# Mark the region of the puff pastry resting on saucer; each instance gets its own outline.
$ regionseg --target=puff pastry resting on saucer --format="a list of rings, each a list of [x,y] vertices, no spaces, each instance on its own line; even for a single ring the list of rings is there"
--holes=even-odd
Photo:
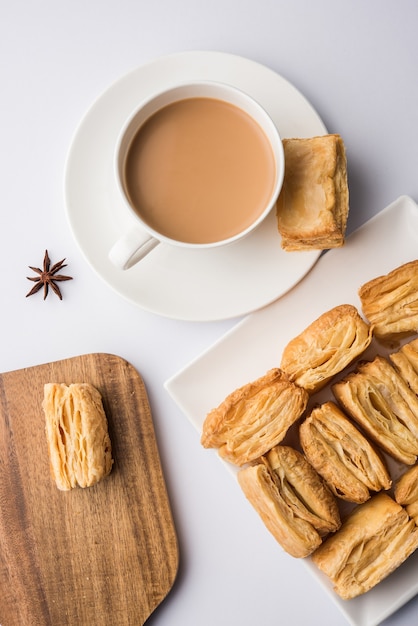
[[[370,491],[378,491],[391,488],[391,479],[383,460],[370,443],[344,414],[334,402],[326,402],[312,410],[299,429],[300,442],[307,459],[324,479],[334,494],[344,500],[359,503],[364,502],[370,498]]]
[[[344,304],[335,307],[323,314],[311,324],[300,334],[289,342],[283,351],[280,368],[288,374],[290,379],[305,389],[311,394],[319,390],[335,375],[340,372],[347,366],[368,347],[372,339],[372,328],[364,321],[355,307],[349,304]]]
[[[278,368],[273,368],[260,378],[237,389],[227,396],[219,406],[208,413],[203,425],[201,443],[206,448],[217,448],[221,457],[230,462],[239,466],[256,459],[283,440],[289,428],[304,412],[308,399],[307,392],[290,381],[287,375]]]
[[[385,493],[379,493],[363,504],[358,505],[346,519],[337,533],[325,540],[312,556],[312,560],[331,580],[337,593],[344,599],[351,599],[368,591],[384,579],[408,558],[418,546],[418,528],[414,521],[410,519],[406,510]]]
[[[396,482],[394,491],[395,499],[399,504],[405,507],[410,517],[414,519],[416,524],[418,525],[418,463],[406,471]]]
[[[403,379],[385,358],[378,356],[372,361],[361,364],[357,370],[332,386],[334,395],[347,412],[381,448],[394,458],[410,466],[416,462],[418,453],[418,399]]]
[[[287,251],[334,248],[343,246],[349,209],[349,195],[347,177],[346,153],[342,138],[337,133],[309,138],[291,138],[283,140],[285,159],[285,173],[282,189],[277,202],[277,222],[282,241],[280,246]]]
[[[414,340],[406,344],[396,352],[389,355],[390,359],[398,372],[416,395],[418,395],[418,339],[414,339]]]
[[[322,536],[339,528],[341,524],[338,507],[334,498],[327,486],[301,453],[287,446],[278,446],[274,448],[258,463],[240,470],[238,474],[238,480],[244,493],[267,527],[286,552],[297,558],[304,558],[313,552],[322,542]]]
[[[418,259],[398,267],[386,275],[378,277],[364,284],[359,290],[359,295],[361,302],[363,313],[374,327],[374,333],[377,338],[388,339],[399,334],[418,332]]]
[[[45,416],[46,432],[51,470],[57,486],[60,490],[69,490],[77,486],[85,488],[93,485],[109,474],[113,464],[111,448],[111,443],[108,432],[108,425],[102,402],[101,393],[94,387],[87,383],[76,383],[68,385],[57,383],[47,383],[44,387],[43,407]]]

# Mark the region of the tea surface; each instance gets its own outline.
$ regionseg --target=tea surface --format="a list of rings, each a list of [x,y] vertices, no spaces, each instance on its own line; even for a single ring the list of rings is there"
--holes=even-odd
[[[131,203],[144,221],[157,231],[173,239],[191,243],[209,243],[226,239],[246,229],[264,211],[273,191],[275,178],[275,161],[271,146],[264,132],[250,116],[234,105],[211,98],[190,98],[167,105],[149,118],[134,137],[128,152],[125,169],[125,183]]]

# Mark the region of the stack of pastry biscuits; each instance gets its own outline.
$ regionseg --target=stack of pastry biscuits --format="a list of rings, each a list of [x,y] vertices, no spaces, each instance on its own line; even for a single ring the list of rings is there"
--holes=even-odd
[[[205,448],[217,448],[223,459],[237,466],[237,477],[244,494],[283,549],[293,557],[309,557],[329,578],[336,592],[344,599],[350,599],[368,591],[386,577],[414,552],[418,544],[418,338],[411,337],[418,332],[418,261],[405,264],[361,286],[358,292],[362,314],[352,304],[342,304],[324,313],[287,344],[278,367],[235,390],[207,415],[203,425],[201,443]],[[385,352],[367,360],[365,353],[373,340]],[[327,387],[332,396],[324,402],[317,392]],[[397,467],[397,476],[389,468],[392,463]],[[393,341],[399,342],[395,351]]]

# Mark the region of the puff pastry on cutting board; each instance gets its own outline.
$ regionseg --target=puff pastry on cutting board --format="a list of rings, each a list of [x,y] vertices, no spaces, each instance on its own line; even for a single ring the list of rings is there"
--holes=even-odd
[[[75,383],[68,385],[60,383],[47,383],[44,387],[44,395],[43,406],[46,424],[46,434],[52,474],[59,489],[66,491],[78,486],[85,488],[95,484],[110,473],[113,464],[111,446],[106,415],[104,411],[100,393],[94,386],[88,383]]]

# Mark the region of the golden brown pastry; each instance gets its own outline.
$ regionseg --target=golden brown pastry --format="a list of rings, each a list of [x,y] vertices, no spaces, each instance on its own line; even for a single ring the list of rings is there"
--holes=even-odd
[[[414,520],[416,525],[418,526],[418,500],[416,500],[405,506],[405,508],[410,518]]]
[[[380,339],[388,339],[398,334],[418,332],[418,259],[400,266],[387,274],[376,278],[364,284],[359,290],[359,296],[361,301],[363,313],[373,326],[375,336]]]
[[[107,420],[103,407],[101,395],[97,389],[88,383],[77,383],[68,385],[56,383],[47,383],[44,387],[44,395],[43,406],[46,423],[46,433],[52,474],[59,490],[69,490],[77,486],[88,487],[93,485],[110,473],[113,464]]]
[[[332,390],[337,399],[347,412],[381,448],[394,458],[406,464],[411,465],[415,463],[418,453],[418,399],[398,373],[385,358],[378,356],[373,361],[364,363],[358,367],[357,371],[350,374],[343,380],[334,384]]]
[[[238,474],[238,479],[245,495],[259,515],[267,528],[286,552],[296,558],[303,558],[309,555],[321,545],[322,540],[319,534],[310,523],[295,516],[292,511],[283,501],[278,492],[276,484],[266,466],[262,464],[243,468]]]
[[[313,561],[332,581],[335,591],[344,599],[351,599],[368,591],[385,578],[408,558],[418,546],[418,528],[414,521],[410,519],[407,512],[388,495],[381,493],[374,496],[367,502],[357,506],[344,522],[339,531],[324,542],[311,557]]]
[[[300,442],[307,459],[316,470],[324,479],[335,495],[345,500],[358,503],[364,502],[370,498],[370,491],[378,491],[391,488],[391,480],[384,462],[369,442],[336,405],[332,402],[326,402],[312,410],[299,429]]]
[[[286,552],[297,558],[303,558],[312,553],[321,543],[323,534],[337,530],[341,525],[338,507],[332,494],[319,476],[301,453],[287,446],[278,445],[255,465],[246,467],[238,472],[238,480],[244,493],[267,527]]]
[[[418,339],[415,339],[402,347],[401,349],[396,352],[389,355],[390,359],[398,372],[416,395],[418,395]]]
[[[302,414],[306,407],[308,399],[308,393],[291,382],[279,368],[273,368],[260,378],[239,388],[227,396],[219,406],[208,413],[203,425],[201,443],[206,448],[218,448],[220,456],[232,463],[239,466],[256,459],[280,442],[286,434],[288,429]]]
[[[354,306],[346,304],[335,307],[323,314],[311,324],[300,334],[289,342],[283,352],[280,366],[282,370],[286,372],[291,380],[312,394],[324,386],[335,375],[340,372],[347,366],[369,346],[372,338],[372,331],[368,324],[363,320]]]
[[[286,503],[291,507],[295,515],[311,523],[321,536],[330,532],[335,532],[341,525],[339,510],[336,501],[329,488],[301,452],[289,446],[278,445],[268,452],[262,459],[270,471],[281,495]]]
[[[349,209],[349,196],[345,147],[342,139],[337,133],[309,138],[292,138],[283,140],[285,159],[285,173],[282,189],[277,202],[277,217],[278,229],[282,239],[282,248],[288,251],[333,248],[343,246]]]
[[[394,490],[395,499],[399,504],[405,507],[410,517],[414,519],[416,524],[418,525],[418,463],[406,471],[397,481],[395,485],[395,492]]]

